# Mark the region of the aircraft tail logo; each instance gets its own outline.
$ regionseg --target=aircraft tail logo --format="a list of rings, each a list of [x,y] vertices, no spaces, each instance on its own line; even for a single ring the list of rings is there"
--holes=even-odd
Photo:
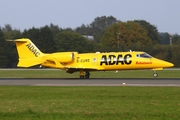
[[[24,38],[23,39],[9,40],[7,41],[14,41],[16,44],[17,50],[19,57],[19,61],[18,66],[21,67],[28,67],[40,64],[43,62],[41,58],[44,56],[44,53],[41,52],[31,41],[31,40]]]

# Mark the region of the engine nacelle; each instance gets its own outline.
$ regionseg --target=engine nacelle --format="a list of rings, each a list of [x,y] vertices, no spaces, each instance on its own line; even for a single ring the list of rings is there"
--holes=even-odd
[[[64,63],[72,62],[74,59],[74,54],[78,54],[75,52],[76,53],[72,52],[61,52],[57,53],[53,53],[46,56],[45,55],[45,59],[51,60],[55,59],[59,62]]]

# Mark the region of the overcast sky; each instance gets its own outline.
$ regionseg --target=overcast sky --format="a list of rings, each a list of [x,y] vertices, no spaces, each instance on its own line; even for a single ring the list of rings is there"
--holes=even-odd
[[[176,33],[180,35],[180,0],[0,0],[0,25],[2,28],[6,24],[10,24],[14,28],[22,30],[32,28],[33,26],[38,28],[46,25],[50,25],[50,23],[57,25],[62,28],[66,28],[69,27],[73,29],[82,25],[83,24],[87,25],[91,23],[96,17],[107,16],[112,16],[119,20],[124,22],[130,20],[145,20],[156,26],[159,32],[167,32],[172,34]]]

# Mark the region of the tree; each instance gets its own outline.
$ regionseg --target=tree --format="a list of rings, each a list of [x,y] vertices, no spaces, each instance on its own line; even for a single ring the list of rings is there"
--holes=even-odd
[[[118,22],[118,20],[112,16],[107,16],[109,17],[103,16],[95,18],[93,22],[91,24],[90,22],[91,29],[93,32],[93,34],[92,34],[94,37],[96,42],[99,43],[104,31],[111,25]]]
[[[83,24],[81,26],[76,28],[75,31],[82,35],[87,35],[92,36],[93,34],[92,28],[88,25],[87,26]]]
[[[160,43],[160,39],[157,28],[156,26],[152,25],[148,22],[144,20],[136,20],[133,22],[136,22],[140,24],[141,26],[142,27],[147,30],[148,34],[147,34],[151,40],[152,40],[153,44],[159,44]]]
[[[180,57],[180,46],[178,45],[173,45],[172,47],[171,45],[172,55],[171,60],[170,60],[175,66],[176,67],[180,67],[180,61],[179,63]]]
[[[13,31],[13,30],[10,24],[5,24],[5,27],[2,28],[2,31],[5,32]]]
[[[46,26],[42,27],[40,29],[36,28],[34,28],[34,27],[28,30],[24,30],[23,35],[23,37],[31,39],[34,43],[41,51],[46,53],[47,52],[49,53],[54,52],[56,51],[54,39],[53,33],[51,29],[49,28],[51,27]]]
[[[2,68],[7,67],[8,61],[6,53],[7,52],[6,45],[6,41],[5,41],[3,32],[0,27],[0,68]]]
[[[160,40],[160,44],[169,45],[170,44],[169,33],[165,32],[167,33],[161,33],[163,32],[159,33]]]
[[[173,44],[175,45],[180,44],[180,35],[176,34],[175,35],[171,35],[173,36],[172,40],[172,44]]]
[[[84,35],[93,36],[96,43],[98,44],[100,41],[101,36],[102,38],[102,34],[106,28],[113,24],[118,22],[118,20],[112,16],[103,16],[95,18],[93,22],[91,23],[89,24],[91,25],[86,25],[82,24],[81,27],[77,27],[75,30],[77,32],[82,35]]]
[[[111,25],[118,22],[117,19],[112,16],[107,17],[105,16],[100,16],[102,17],[98,17],[94,19],[94,21],[89,25],[93,28],[95,28],[99,30],[104,30]]]
[[[38,41],[40,34],[40,29],[38,28],[33,27],[27,30],[25,29],[22,34],[23,39],[24,38],[28,38],[32,40],[31,41],[35,42],[33,43],[36,44],[37,47],[40,47],[40,43],[39,45]]]
[[[165,60],[167,60],[168,57],[167,57],[170,51],[169,49],[169,45],[163,45],[157,44],[153,46],[151,50],[150,54],[157,58]]]
[[[55,39],[57,51],[70,51],[85,52],[89,52],[93,50],[93,48],[92,44],[88,41],[81,35],[75,32],[71,31],[63,31],[59,33],[58,33]]]
[[[117,48],[117,50],[122,49],[120,48],[131,49],[132,47],[136,48],[143,49],[143,47],[151,46],[152,44],[152,40],[148,37],[148,33],[146,29],[142,28],[138,23],[131,21],[127,21],[129,22],[122,22],[116,23],[112,25],[108,28],[107,29],[104,33],[102,38],[101,39],[101,47],[104,48],[108,49],[108,47],[112,49]]]
[[[13,42],[7,42],[6,40],[6,43],[4,47],[4,48],[6,51],[5,55],[7,58],[7,62],[8,60],[6,67],[9,68],[15,68],[17,66],[18,60],[18,55],[15,43]]]
[[[56,51],[56,47],[54,46],[56,46],[54,40],[53,32],[52,31],[48,26],[45,26],[40,29],[39,39],[38,40],[40,45],[41,45],[40,49],[44,52],[48,52],[51,53]]]
[[[60,27],[57,25],[55,25],[51,23],[49,27],[52,33],[53,33],[53,37],[57,36],[55,35],[58,34],[61,30],[62,32],[62,28],[58,28]]]
[[[17,62],[18,60],[17,61],[18,56],[16,48],[14,43],[10,42],[6,42],[4,39],[5,45],[3,46],[3,50],[5,50],[5,55],[7,59],[7,64],[4,63],[4,65],[7,65],[4,67],[16,67]],[[16,29],[12,29],[11,25],[10,24],[6,24],[8,25],[4,25],[6,26],[2,28],[3,34],[3,38],[7,39],[11,39],[13,40],[19,38],[23,37],[22,36],[22,35],[21,31]]]
[[[22,36],[21,31],[16,29],[12,29],[11,25],[10,24],[6,24],[5,27],[2,28],[2,29],[4,36],[5,39],[15,39],[23,37]]]

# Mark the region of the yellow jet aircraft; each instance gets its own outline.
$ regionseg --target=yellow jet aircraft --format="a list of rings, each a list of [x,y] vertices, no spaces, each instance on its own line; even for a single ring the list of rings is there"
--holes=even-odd
[[[89,78],[90,76],[90,71],[108,71],[129,70],[150,69],[154,70],[154,77],[157,77],[158,75],[155,70],[161,70],[164,68],[166,68],[174,66],[172,63],[155,58],[144,52],[139,51],[139,52],[135,51],[123,52],[108,52],[102,53],[98,52],[94,53],[83,53],[79,54],[78,52],[58,52],[49,54],[42,53],[30,40],[26,38],[21,38],[23,39],[8,40],[10,41],[14,41],[16,44],[17,49],[19,57],[18,67],[29,67],[37,65],[66,70],[65,71],[68,73],[73,73],[79,71],[80,75],[80,78]]]

